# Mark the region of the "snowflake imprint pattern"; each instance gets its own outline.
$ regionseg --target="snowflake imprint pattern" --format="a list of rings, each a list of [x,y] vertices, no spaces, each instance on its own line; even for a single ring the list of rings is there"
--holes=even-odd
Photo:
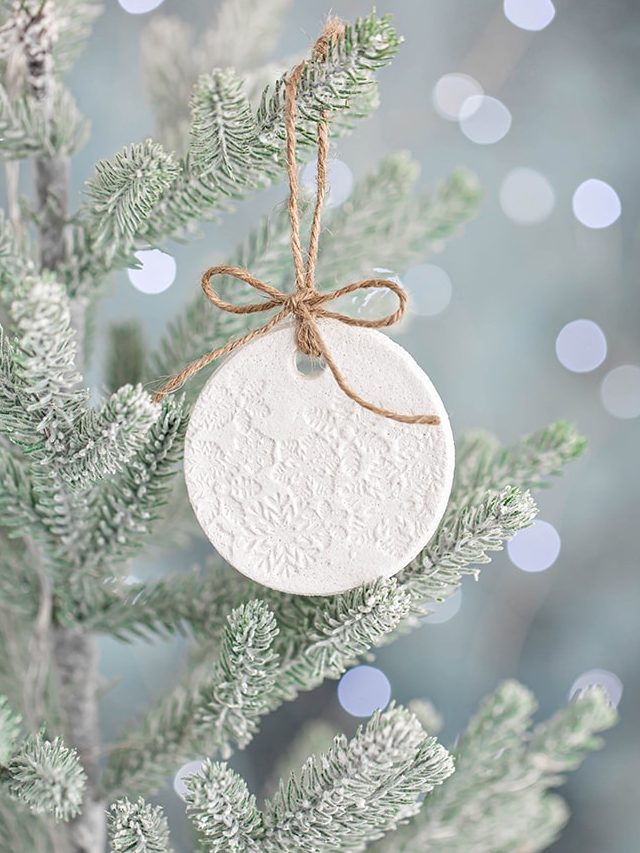
[[[358,390],[375,397],[364,379],[383,383],[386,372],[397,385],[402,377],[415,398],[406,403],[416,410],[436,411],[444,420],[440,427],[400,424],[370,413],[344,396],[327,371],[318,378],[303,377],[294,369],[295,345],[290,329],[284,325],[235,353],[212,375],[196,403],[187,434],[185,453],[185,476],[193,509],[208,538],[226,560],[254,580],[284,591],[306,594],[331,594],[380,576],[390,576],[412,559],[434,531],[446,505],[453,472],[453,444],[445,409],[428,379],[400,346],[373,330],[353,330],[328,321],[334,339],[332,348],[339,356],[340,338],[356,335],[364,344],[362,376],[358,375]]]

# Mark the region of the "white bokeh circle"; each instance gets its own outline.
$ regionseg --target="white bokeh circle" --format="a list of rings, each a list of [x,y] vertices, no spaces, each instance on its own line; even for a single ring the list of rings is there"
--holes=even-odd
[[[601,397],[603,405],[609,414],[621,419],[631,419],[640,417],[640,366],[630,364],[618,366],[605,375],[601,387]]]
[[[459,121],[461,130],[466,137],[477,144],[493,144],[499,141],[508,133],[512,121],[511,114],[507,107],[497,98],[485,95],[473,95],[465,100],[461,108]]]
[[[185,478],[194,513],[213,545],[229,563],[258,583],[286,592],[313,595],[335,594],[381,577],[389,577],[404,567],[431,538],[444,512],[451,487],[454,459],[453,437],[444,406],[428,377],[399,345],[376,330],[350,327],[336,320],[319,321],[321,336],[348,384],[366,400],[401,413],[435,413],[442,419],[439,425],[402,424],[368,411],[345,395],[328,369],[309,377],[296,368],[296,346],[293,322],[284,321],[268,334],[235,351],[211,376],[193,408],[185,443]]]
[[[574,215],[585,226],[594,229],[600,229],[608,227],[617,221],[621,214],[621,201],[615,189],[607,183],[598,179],[588,179],[579,185],[573,195],[572,204]]]
[[[157,8],[162,4],[163,0],[118,0],[119,4],[123,9],[131,14],[145,14]]]
[[[409,309],[420,316],[433,316],[439,314],[449,305],[452,294],[452,285],[450,277],[445,270],[435,264],[420,264],[408,270],[402,278],[402,284],[410,294]]]
[[[483,94],[482,86],[473,78],[468,75],[460,73],[448,73],[439,78],[433,89],[432,98],[435,109],[442,117],[450,121],[459,121],[462,106],[468,98]]]
[[[593,371],[603,363],[607,354],[607,341],[602,329],[593,321],[586,319],[577,319],[565,325],[558,334],[556,341],[556,355],[561,364],[567,369],[573,372],[581,373]]]
[[[538,519],[529,527],[519,531],[507,545],[507,549],[510,560],[517,567],[523,571],[531,573],[543,571],[551,567],[559,555],[561,546],[560,537],[554,526],[549,523]]]
[[[462,603],[462,589],[459,587],[442,602],[429,603],[428,607],[431,612],[423,618],[423,622],[429,624],[441,624],[450,621],[460,611]]]
[[[594,668],[584,672],[575,679],[569,691],[569,700],[573,700],[578,693],[593,686],[598,685],[604,690],[608,697],[610,703],[615,707],[619,706],[623,693],[623,684],[620,678],[614,673],[610,671],[602,669]]]
[[[540,31],[549,25],[555,17],[556,11],[552,0],[504,0],[503,5],[504,14],[511,23],[522,29],[530,31]]]
[[[202,773],[204,759],[201,759],[188,762],[180,767],[175,776],[173,782],[173,787],[176,794],[182,799],[186,799],[187,789],[186,781],[190,776],[203,774]]]
[[[177,268],[175,259],[169,254],[157,249],[135,251],[135,255],[140,262],[140,268],[129,268],[127,272],[129,280],[133,287],[144,294],[153,295],[161,293],[168,289],[175,280]]]
[[[348,713],[356,717],[368,717],[377,710],[384,710],[391,698],[391,687],[388,679],[384,673],[376,667],[365,665],[360,665],[346,671],[338,683],[337,692],[338,700],[342,708]]]
[[[518,224],[525,225],[533,225],[541,222],[548,218],[555,206],[555,195],[552,185],[546,177],[535,170],[524,167],[513,168],[507,175],[500,186],[500,203],[503,211],[507,217]]]
[[[327,164],[327,204],[331,207],[336,207],[342,204],[351,194],[354,184],[353,174],[349,166],[340,159],[330,158]],[[301,173],[301,183],[309,192],[314,193],[316,188],[317,164],[314,160],[306,164]]]

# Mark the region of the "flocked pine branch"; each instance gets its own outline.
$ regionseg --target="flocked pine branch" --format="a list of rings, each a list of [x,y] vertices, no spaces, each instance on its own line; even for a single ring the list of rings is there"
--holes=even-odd
[[[327,751],[308,758],[301,768],[282,781],[276,794],[266,802],[262,812],[258,811],[255,800],[240,777],[224,764],[205,763],[200,773],[187,779],[187,812],[212,853],[226,851],[262,853],[293,853],[302,849],[312,849],[318,853],[364,850],[366,845],[418,812],[421,805],[420,798],[442,783],[453,772],[453,764],[447,751],[433,738],[426,736],[416,718],[405,709],[392,706],[387,711],[375,713],[350,741],[340,734]]]
[[[109,793],[125,790],[148,790],[156,788],[174,767],[198,754],[218,750],[224,755],[229,754],[232,747],[246,745],[252,737],[273,693],[275,679],[278,675],[277,660],[273,647],[277,629],[273,615],[263,602],[253,601],[234,610],[229,617],[217,661],[194,673],[189,684],[178,688],[147,716],[139,732],[132,734],[127,742],[117,747],[111,757],[104,784]]]
[[[78,419],[69,442],[64,478],[73,486],[85,489],[94,482],[121,471],[134,454],[141,449],[152,426],[157,418],[159,406],[153,403],[147,392],[140,386],[123,385],[106,400],[98,411],[91,409]]]
[[[203,763],[201,772],[187,779],[186,809],[195,828],[205,841],[209,853],[258,853],[262,849],[257,841],[262,829],[262,817],[256,805],[255,797],[250,794],[244,780],[224,763],[214,763],[208,760]]]
[[[132,144],[116,154],[112,160],[102,160],[97,164],[95,174],[88,183],[87,188],[91,206],[92,226],[91,233],[96,236],[94,250],[102,250],[108,260],[120,253],[128,261],[134,241],[164,192],[174,184],[180,172],[180,167],[171,153],[165,152],[160,144],[149,139],[142,143]]]
[[[88,224],[80,220],[74,239],[75,250],[80,255],[84,249],[92,256],[61,265],[73,290],[84,287],[82,280],[92,269],[100,279],[112,264],[129,265],[136,240],[154,243],[171,235],[179,234],[195,222],[211,215],[230,194],[237,195],[280,174],[279,161],[284,133],[284,78],[280,78],[265,95],[257,112],[233,109],[231,104],[242,97],[235,88],[227,92],[229,125],[223,136],[251,143],[252,158],[245,157],[245,148],[226,148],[226,173],[213,175],[190,156],[177,161],[156,142],[130,146],[110,159],[99,162],[89,185]],[[373,72],[390,62],[400,42],[387,17],[380,18],[373,14],[350,25],[330,43],[327,57],[314,57],[308,61],[297,91],[300,145],[311,145],[315,139],[313,129],[325,112],[334,114],[333,127],[337,130],[350,128],[355,119],[364,117],[374,106],[370,93],[375,91]],[[193,97],[200,106],[210,86],[208,78],[203,78]],[[199,109],[196,113],[197,127],[203,126],[203,116]],[[97,245],[89,232],[99,234]],[[228,180],[229,172],[233,172],[233,183]]]
[[[59,154],[70,155],[83,146],[88,136],[88,123],[85,117],[81,115],[71,93],[59,83],[54,86],[52,114],[50,119],[44,115],[38,102],[31,94],[26,94],[17,99],[12,99],[0,84],[0,161],[6,161],[27,159],[37,157],[51,157]]]
[[[282,783],[278,792],[264,806],[264,832],[261,841],[263,851],[294,851],[308,844],[319,851],[362,851],[368,843],[395,828],[399,822],[416,814],[420,808],[420,795],[428,794],[453,773],[453,763],[447,751],[433,738],[427,737],[415,717],[404,709],[392,707],[382,713],[376,711],[365,727],[361,727],[350,742],[342,736],[337,737],[328,753],[310,757],[300,770]]]
[[[550,720],[531,730],[531,716],[537,706],[531,693],[515,681],[507,681],[485,700],[453,752],[457,770],[426,802],[420,814],[391,840],[375,847],[377,853],[412,853],[416,850],[489,853],[499,850],[542,850],[554,841],[567,818],[566,805],[549,790],[564,781],[560,774],[578,766],[588,753],[601,744],[596,734],[614,724],[617,715],[601,688],[592,688],[579,695]]]
[[[320,245],[317,274],[320,287],[329,289],[349,281],[372,275],[372,258],[377,266],[388,268],[402,274],[411,264],[421,261],[446,239],[452,236],[475,214],[480,197],[476,176],[462,170],[456,171],[445,181],[431,190],[414,191],[419,166],[406,154],[398,153],[387,156],[372,173],[357,183],[350,197],[330,216]],[[351,248],[349,252],[342,251],[345,244]]]
[[[141,797],[134,804],[125,798],[119,800],[111,805],[108,814],[108,823],[110,846],[110,853],[170,853],[168,824],[161,807],[148,805]]]
[[[283,14],[292,0],[225,0],[220,5],[212,25],[198,33],[181,18],[166,16],[154,16],[143,32],[141,47],[144,76],[156,117],[159,139],[171,150],[186,153],[190,124],[189,101],[192,88],[201,74],[208,74],[215,68],[223,69],[232,67],[244,77],[265,79],[259,93],[282,72],[273,73],[268,66],[256,66],[266,60],[273,49]],[[247,84],[247,95],[252,87]]]
[[[10,303],[17,284],[27,276],[35,271],[35,265],[19,239],[14,226],[9,220],[4,212],[0,210],[0,302]]]
[[[2,29],[3,54],[6,55],[28,40],[37,50],[40,33],[37,29],[48,33],[50,57],[49,73],[60,75],[69,69],[82,51],[91,32],[92,24],[101,12],[101,4],[96,0],[50,0],[45,3],[41,0],[4,0],[0,15],[5,12],[7,16]]]
[[[230,68],[202,75],[194,87],[191,103],[191,142],[189,151],[193,164],[198,171],[202,182],[210,186],[213,193],[218,189],[226,195],[233,195],[244,188],[241,176],[246,170],[246,165],[261,155],[256,146],[256,125],[249,102],[243,90],[242,82]],[[237,171],[242,163],[242,173]]]
[[[112,562],[121,563],[133,555],[142,545],[149,532],[151,523],[157,519],[171,489],[171,480],[175,472],[176,463],[180,457],[186,424],[186,413],[180,399],[165,399],[159,408],[159,412],[139,450],[124,464],[120,473],[104,482],[92,496],[93,524],[87,536],[83,549],[84,564],[109,566]],[[107,568],[104,574],[110,574]]]
[[[28,807],[32,813],[39,815],[50,815],[57,821],[68,821],[80,812],[86,777],[75,750],[67,749],[59,737],[50,741],[41,733],[29,735],[10,751],[11,755],[0,765],[0,786],[12,797]]]
[[[462,506],[472,504],[486,489],[501,489],[508,485],[524,488],[541,488],[547,485],[550,477],[561,473],[567,464],[582,455],[586,446],[586,441],[571,424],[560,420],[539,431],[527,436],[511,447],[503,447],[492,437],[483,433],[474,433],[462,438],[458,445],[456,473],[448,513]]]

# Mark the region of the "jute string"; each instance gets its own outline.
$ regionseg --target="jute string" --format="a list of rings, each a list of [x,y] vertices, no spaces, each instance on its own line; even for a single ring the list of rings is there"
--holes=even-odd
[[[202,276],[201,285],[206,298],[220,310],[235,314],[252,314],[279,308],[276,314],[262,326],[196,359],[165,383],[152,397],[158,402],[212,362],[265,335],[287,316],[294,316],[296,323],[295,331],[297,347],[303,354],[323,358],[336,382],[345,395],[362,407],[380,416],[403,423],[438,425],[441,418],[432,414],[402,414],[367,401],[349,386],[326,346],[319,332],[318,318],[330,318],[355,327],[380,328],[392,326],[403,317],[407,304],[407,296],[402,287],[392,280],[376,278],[360,280],[326,293],[317,292],[315,285],[315,271],[321,226],[321,216],[326,194],[329,145],[328,125],[325,112],[317,127],[317,165],[316,194],[306,261],[304,257],[300,233],[299,192],[296,146],[297,87],[306,65],[304,60],[289,74],[285,86],[285,110],[286,162],[289,186],[288,211],[291,228],[291,248],[295,277],[295,290],[292,294],[282,292],[239,267],[223,265],[211,267]],[[325,304],[344,295],[368,288],[391,290],[398,299],[398,310],[376,321],[356,318],[324,308]],[[238,306],[222,300],[211,283],[214,276],[230,276],[244,282],[267,296],[265,301]],[[314,59],[327,59],[330,42],[342,33],[344,27],[338,19],[330,19],[313,49]]]

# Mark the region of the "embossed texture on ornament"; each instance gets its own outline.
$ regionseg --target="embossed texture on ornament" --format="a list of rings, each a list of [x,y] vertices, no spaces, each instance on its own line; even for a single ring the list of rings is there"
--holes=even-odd
[[[287,592],[314,595],[336,594],[381,576],[391,576],[405,566],[431,538],[444,512],[452,484],[454,464],[453,439],[446,411],[431,381],[404,349],[379,332],[325,319],[319,322],[320,331],[348,383],[366,400],[402,413],[435,413],[443,420],[439,426],[402,424],[368,412],[343,394],[328,369],[309,377],[298,372],[292,321],[285,321],[272,332],[236,351],[214,371],[196,402],[186,436],[185,475],[189,496],[199,523],[218,552],[237,569],[260,584]]]

